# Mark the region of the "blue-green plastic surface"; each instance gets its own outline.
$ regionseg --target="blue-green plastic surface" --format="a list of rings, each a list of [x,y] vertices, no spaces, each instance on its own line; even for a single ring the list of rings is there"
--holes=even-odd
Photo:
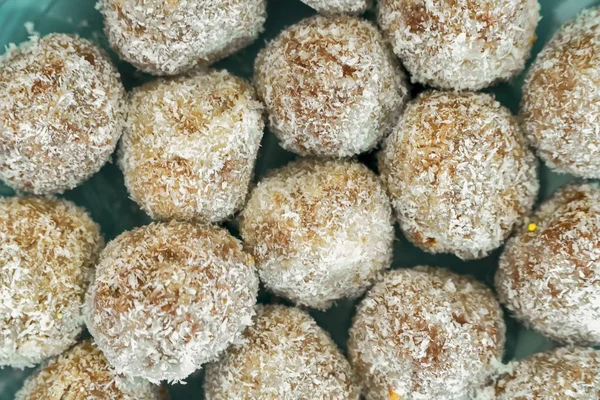
[[[95,6],[95,0],[0,0],[0,55],[9,43],[20,43],[28,38],[26,23],[31,22],[35,31],[44,34],[54,32],[77,33],[107,48],[106,40],[102,32],[102,20]],[[98,173],[78,188],[68,192],[64,196],[89,210],[95,220],[101,224],[106,239],[110,240],[123,231],[148,223],[149,219],[128,197],[120,171],[113,163],[109,163]],[[259,49],[286,26],[315,13],[298,0],[269,0],[266,30],[256,43],[216,65],[243,77],[251,78],[253,61]],[[491,285],[500,250],[481,260],[464,262],[450,255],[432,255],[424,253],[407,242],[397,229],[393,268],[409,267],[421,264],[449,267],[458,272],[471,274]],[[537,31],[537,40],[533,50],[533,56],[538,53],[560,25],[576,16],[582,9],[599,5],[600,0],[541,0],[542,18]],[[505,360],[516,359],[553,346],[552,342],[524,328],[507,315],[508,336]],[[310,311],[319,324],[329,332],[341,348],[345,349],[347,333],[354,310],[355,302],[342,301],[326,312]],[[296,157],[281,149],[272,134],[266,130],[256,169],[256,180],[268,170],[285,164]],[[15,370],[8,368],[0,371],[0,400],[12,400],[23,381],[33,370]],[[197,372],[188,379],[186,385],[169,386],[169,391],[173,400],[193,400],[202,398],[202,372]],[[495,93],[497,99],[513,111],[517,111],[521,95],[520,89],[523,75],[508,84],[503,84],[486,91]],[[542,187],[539,200],[546,197],[560,186],[571,180],[571,176],[554,174],[542,165],[540,172]],[[125,86],[129,89],[151,78],[138,72],[134,68],[119,60],[115,56],[114,60],[120,70]],[[279,301],[261,290],[260,302]],[[373,154],[360,156],[361,161],[373,166]],[[0,195],[14,195],[12,191],[0,183]],[[225,224],[233,233],[237,234],[235,219]]]

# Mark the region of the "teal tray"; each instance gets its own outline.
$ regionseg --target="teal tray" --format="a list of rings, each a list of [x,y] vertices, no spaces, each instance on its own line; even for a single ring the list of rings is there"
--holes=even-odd
[[[26,25],[42,35],[53,32],[76,33],[108,48],[102,29],[101,17],[95,7],[95,0],[0,0],[0,54],[9,43],[19,43],[27,39],[29,34]],[[64,196],[89,210],[95,220],[100,223],[106,239],[110,240],[122,232],[149,222],[149,218],[128,197],[120,171],[113,163],[109,163],[98,173],[81,186],[68,192]],[[313,14],[312,10],[297,0],[268,0],[268,18],[265,32],[253,45],[217,64],[216,68],[225,68],[233,73],[246,78],[251,78],[254,58],[261,47],[285,27]],[[412,246],[397,230],[393,268],[409,267],[422,264],[448,267],[458,272],[471,274],[490,285],[497,266],[499,250],[483,260],[464,262],[453,256],[427,254]],[[541,0],[542,18],[537,31],[537,41],[533,49],[533,55],[537,54],[561,24],[576,16],[582,9],[600,5],[600,0]],[[523,327],[507,315],[508,336],[505,360],[517,359],[554,346],[552,342]],[[345,349],[347,333],[356,303],[348,301],[342,301],[326,312],[311,311],[312,315],[322,327],[328,331],[341,348]],[[279,147],[273,135],[266,131],[256,168],[256,179],[260,179],[267,170],[284,165],[296,157]],[[15,370],[8,368],[0,370],[0,400],[12,400],[23,381],[33,370]],[[516,113],[521,95],[522,75],[509,84],[503,84],[486,91],[495,94],[499,101]],[[193,400],[202,398],[202,371],[188,378],[187,384],[170,386],[169,390],[172,400]],[[540,169],[541,189],[539,201],[546,197],[560,186],[571,180],[571,176],[552,173],[543,165]],[[113,55],[126,87],[130,89],[152,78],[139,72]],[[9,196],[15,194],[0,183],[0,196]],[[363,162],[373,166],[373,154],[359,157]],[[259,301],[266,302],[275,300],[267,293],[261,292]],[[236,220],[226,222],[226,226],[237,235]]]

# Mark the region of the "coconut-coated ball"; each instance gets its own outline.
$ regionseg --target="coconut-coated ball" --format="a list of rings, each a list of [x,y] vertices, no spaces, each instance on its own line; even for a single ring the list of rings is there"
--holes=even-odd
[[[256,259],[261,280],[269,290],[298,304],[325,310],[336,300],[344,298],[357,298],[381,272],[390,266],[394,236],[391,207],[384,189],[376,175],[361,163],[346,161],[320,161],[308,159],[290,163],[286,166],[273,172],[259,183],[252,193],[240,220],[240,231],[246,245]]]
[[[344,13],[353,14],[360,14],[366,11],[372,5],[372,0],[300,0],[304,3],[321,13],[326,15],[333,14],[340,14]]]
[[[257,313],[253,325],[246,330],[240,343],[230,347],[218,361],[207,366],[204,387],[206,400],[242,399],[251,400],[270,400],[274,399],[289,400],[301,399],[344,400],[359,400],[360,391],[354,380],[353,372],[348,362],[326,331],[319,327],[309,314],[296,308],[291,308],[278,305],[257,306]]]
[[[78,185],[100,169],[108,160],[115,148],[122,131],[126,112],[125,92],[118,73],[105,52],[80,37],[61,34],[51,34],[42,38],[33,37],[30,41],[9,49],[0,59],[0,179],[15,190],[39,194],[61,193]]]
[[[423,94],[409,105],[394,132],[387,140],[379,157],[379,168],[402,229],[409,240],[429,253],[452,253],[463,259],[481,258],[501,246],[514,227],[532,209],[539,187],[536,169],[537,163],[533,154],[528,148],[516,120],[505,107],[486,94],[429,91]]]
[[[511,365],[510,372],[500,377],[495,383],[492,390],[493,399],[502,400],[531,400],[535,399],[554,400],[574,399],[589,400],[595,400],[600,399],[600,351],[589,348],[573,347],[564,347],[533,355]]]
[[[141,379],[131,379],[118,374],[112,369],[103,355],[91,341],[84,341],[58,357],[51,360],[32,376],[27,379],[23,387],[16,395],[15,400],[138,400],[167,400],[167,395],[161,388]]]
[[[332,17],[315,16],[302,21],[286,29],[260,52],[255,62],[255,82],[259,97],[264,101],[269,117],[270,129],[274,132],[283,148],[301,155],[308,155],[342,157],[350,156],[370,150],[376,146],[381,138],[389,134],[401,112],[408,93],[405,77],[386,42],[375,26],[364,20],[348,16]]]
[[[155,75],[178,75],[198,65],[211,64],[245,47],[254,41],[262,31],[266,18],[266,0],[143,0],[99,0],[98,6],[104,18],[105,33],[112,47],[120,57],[142,71]]]
[[[86,290],[93,274],[92,268],[103,245],[103,240],[99,227],[84,210],[65,200],[29,197],[0,198],[0,365],[20,368],[31,367],[49,357],[60,354],[74,344],[83,327],[82,307]]]
[[[484,384],[501,360],[505,339],[505,328],[502,311],[491,290],[472,278],[458,275],[446,269],[426,267],[391,271],[369,291],[358,307],[351,326],[348,347],[350,360],[360,380],[366,400],[394,399],[422,399],[453,400],[465,398]]]
[[[514,315],[528,326],[559,342],[592,345],[600,345],[600,185],[596,183],[575,183],[561,188],[527,219],[526,224],[508,242],[501,256],[495,282],[500,299]]]
[[[578,17],[562,27],[540,53],[530,69],[523,86],[523,95],[520,112],[527,137],[537,153],[549,167],[558,172],[567,173],[586,178],[600,178],[600,8],[586,10]]]
[[[196,220],[206,222],[219,222],[230,216],[242,206],[246,198],[263,132],[262,106],[256,98],[254,90],[247,82],[224,71],[212,71],[188,76],[152,82],[134,90],[130,98],[130,110],[120,151],[119,163],[124,174],[126,185],[132,198],[154,219]]]
[[[522,71],[535,39],[535,31],[540,17],[538,0],[483,0],[477,1],[467,0],[441,1],[419,0],[379,0],[377,16],[380,25],[393,45],[394,51],[400,58],[410,74],[412,81],[443,89],[470,90],[479,90],[499,81],[507,81]]]
[[[213,360],[234,341],[251,322],[258,291],[258,282],[252,258],[243,251],[241,243],[222,228],[177,222],[151,224],[122,234],[109,243],[101,255],[95,278],[87,297],[87,327],[100,349],[117,372],[134,377],[140,377],[156,382],[163,380],[178,381],[185,378],[205,363]]]

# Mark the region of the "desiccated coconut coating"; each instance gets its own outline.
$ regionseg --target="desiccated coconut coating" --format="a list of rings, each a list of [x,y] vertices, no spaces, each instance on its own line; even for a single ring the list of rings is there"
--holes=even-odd
[[[299,304],[325,310],[336,300],[347,297],[354,298],[362,294],[379,273],[390,266],[394,234],[391,208],[384,189],[376,175],[361,163],[346,161],[320,161],[309,159],[290,163],[262,180],[252,192],[240,221],[240,230],[245,243],[256,259],[261,279],[268,289]]]
[[[119,375],[112,369],[103,355],[91,341],[85,341],[44,365],[38,372],[27,380],[22,388],[16,395],[15,400],[151,400],[167,400],[166,394],[161,388],[141,379],[132,379]]]
[[[130,100],[130,111],[122,143],[119,162],[125,177],[125,183],[133,199],[154,219],[198,220],[208,222],[218,222],[228,217],[241,207],[246,198],[263,132],[262,105],[256,100],[254,90],[248,83],[223,71],[219,72],[214,71],[190,76],[152,82],[134,90]]]
[[[263,30],[263,26],[266,19],[266,0],[99,0],[98,6],[104,17],[105,32],[112,47],[123,59],[142,71],[157,75],[177,75],[198,65],[211,64],[241,49],[254,41]]]
[[[372,0],[301,0],[301,1],[323,14],[342,14],[340,13],[358,14],[362,13],[368,9],[372,5]]]
[[[367,400],[394,399],[421,399],[454,400],[462,399],[484,384],[500,360],[503,352],[505,337],[505,327],[501,309],[491,290],[472,278],[458,275],[446,269],[423,267],[391,271],[373,287],[358,307],[350,331],[348,346],[350,360],[363,386],[363,392]]]
[[[355,383],[353,373],[348,362],[326,332],[318,326],[309,314],[298,309],[281,306],[258,306],[254,324],[246,330],[240,343],[229,348],[219,361],[207,366],[204,387],[206,400],[224,400],[228,399],[249,400],[359,400],[360,391]]]
[[[331,18],[316,16],[302,21],[286,29],[260,52],[255,62],[255,82],[258,94],[264,102],[268,111],[270,128],[280,140],[282,147],[301,155],[346,157],[370,150],[386,135],[391,131],[401,112],[408,93],[404,75],[383,37],[370,22],[351,17],[335,17]]]
[[[258,282],[252,257],[243,252],[241,243],[222,228],[177,222],[151,224],[122,234],[107,245],[100,258],[95,279],[88,292],[86,321],[88,329],[112,366],[120,373],[157,382],[162,380],[177,381],[184,379],[203,364],[213,360],[234,341],[251,322],[258,291]]]
[[[522,71],[535,39],[535,31],[539,18],[539,5],[537,0],[441,0],[437,1],[425,0],[380,0],[378,4],[378,22],[389,38],[396,53],[410,73],[412,81],[444,89],[469,90],[479,90],[496,82],[508,80]]]
[[[526,325],[559,342],[600,345],[600,186],[596,183],[581,183],[568,185],[560,189],[526,220],[527,224],[513,237],[509,240],[501,257],[495,281],[500,300]]]
[[[497,380],[492,390],[495,400],[563,400],[567,399],[588,400],[600,400],[600,351],[589,348],[565,347],[530,356],[512,365],[512,371]]]
[[[101,168],[110,157],[122,132],[122,127],[125,120],[125,92],[118,73],[105,52],[80,37],[59,34],[51,34],[42,38],[35,37],[18,47],[11,47],[0,59],[0,179],[14,189],[39,194],[61,193],[78,185]]]
[[[84,211],[68,201],[33,197],[0,198],[0,366],[31,367],[48,357],[60,354],[74,344],[83,327],[82,307],[86,290],[93,274],[92,268],[103,245],[103,240],[99,227]]]
[[[600,8],[595,8],[584,11],[579,17],[563,26],[538,56],[530,69],[523,86],[523,97],[521,105],[521,115],[526,135],[539,155],[549,167],[559,172],[568,173],[587,178],[600,178]]]
[[[463,259],[481,258],[500,246],[521,218],[532,209],[539,187],[536,170],[537,163],[533,154],[528,148],[516,121],[509,111],[487,94],[440,92],[425,92],[408,106],[395,131],[386,141],[379,158],[380,173],[386,185],[402,229],[409,240],[427,252],[436,253],[453,253]]]

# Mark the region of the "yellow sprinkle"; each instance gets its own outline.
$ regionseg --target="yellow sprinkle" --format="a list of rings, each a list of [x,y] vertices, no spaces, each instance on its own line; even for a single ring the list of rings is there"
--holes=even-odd
[[[529,232],[533,232],[537,230],[537,225],[534,223],[530,223],[528,226],[528,230]]]
[[[58,313],[57,316],[58,319],[62,319],[63,318],[63,314],[62,313]]]
[[[399,395],[393,391],[390,390],[389,393],[390,400],[401,400],[401,399],[400,395]]]

